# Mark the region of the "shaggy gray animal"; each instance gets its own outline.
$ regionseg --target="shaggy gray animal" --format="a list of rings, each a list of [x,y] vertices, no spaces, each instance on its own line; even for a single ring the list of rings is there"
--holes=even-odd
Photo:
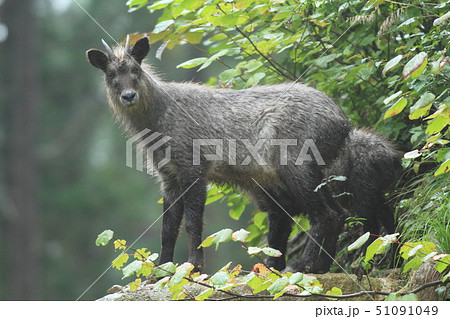
[[[346,182],[334,181],[329,184],[334,196],[337,196],[340,205],[349,211],[366,219],[364,223],[364,230],[379,235],[381,224],[390,235],[395,232],[395,225],[392,206],[386,202],[385,194],[392,190],[401,170],[401,155],[391,143],[384,137],[375,132],[364,129],[353,129],[339,153],[338,159],[326,168],[326,176],[346,176]]]
[[[281,270],[286,267],[285,252],[293,215],[306,214],[311,222],[310,239],[300,259],[289,266],[290,271],[327,272],[336,250],[337,238],[342,226],[342,212],[325,187],[314,191],[324,177],[324,169],[336,158],[351,130],[351,125],[340,107],[327,95],[306,85],[292,83],[255,87],[241,90],[215,89],[192,83],[163,82],[152,70],[150,66],[142,62],[150,48],[148,38],[141,38],[131,49],[128,42],[125,48],[117,47],[113,50],[105,44],[106,53],[93,49],[86,52],[90,63],[104,72],[109,105],[117,118],[131,137],[146,128],[172,138],[164,145],[171,148],[170,162],[159,168],[158,164],[165,156],[165,150],[159,147],[153,154],[154,166],[161,182],[164,201],[164,210],[160,264],[173,260],[174,248],[183,214],[190,243],[189,261],[199,269],[204,265],[203,251],[198,247],[202,241],[202,218],[208,182],[232,184],[248,195],[260,209],[268,213],[269,223],[268,243],[270,247],[281,250],[283,257],[269,257],[267,264]],[[200,159],[196,164],[194,158]]]

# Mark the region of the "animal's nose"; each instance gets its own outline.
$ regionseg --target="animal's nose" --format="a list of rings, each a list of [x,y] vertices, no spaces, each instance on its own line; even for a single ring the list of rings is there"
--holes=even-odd
[[[122,101],[126,104],[129,105],[133,104],[137,98],[137,94],[135,91],[131,90],[126,90],[128,91],[123,92],[121,96]]]

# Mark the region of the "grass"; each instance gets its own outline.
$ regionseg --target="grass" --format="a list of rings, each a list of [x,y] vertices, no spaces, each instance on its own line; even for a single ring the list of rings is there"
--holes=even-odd
[[[401,200],[398,209],[401,213],[399,215],[399,223],[398,230],[402,235],[401,242],[430,241],[434,242],[437,246],[439,253],[450,253],[450,181],[449,174],[444,174],[441,176],[436,177],[431,174],[425,174],[418,180],[411,184],[412,192],[412,196],[406,199]]]

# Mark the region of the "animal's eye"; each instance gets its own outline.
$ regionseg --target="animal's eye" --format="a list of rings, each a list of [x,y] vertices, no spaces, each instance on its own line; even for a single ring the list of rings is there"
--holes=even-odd
[[[116,77],[117,76],[115,72],[109,72],[107,75],[108,82],[109,81],[113,81]]]

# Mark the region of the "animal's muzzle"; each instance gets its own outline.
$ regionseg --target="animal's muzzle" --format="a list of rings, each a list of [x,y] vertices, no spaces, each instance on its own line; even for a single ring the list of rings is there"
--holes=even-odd
[[[138,93],[133,90],[127,90],[123,92],[121,96],[121,100],[124,104],[129,106],[135,103],[138,97]]]

